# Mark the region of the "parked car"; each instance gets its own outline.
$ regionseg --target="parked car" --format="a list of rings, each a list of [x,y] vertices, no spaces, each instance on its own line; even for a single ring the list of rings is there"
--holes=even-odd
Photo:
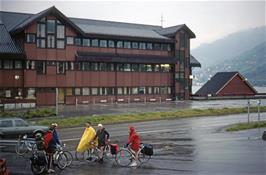
[[[49,128],[46,126],[41,126],[31,125],[29,124],[24,120],[20,118],[3,118],[1,119],[0,120],[0,138],[3,139],[15,139],[19,137],[21,134],[21,136],[27,134],[28,137],[33,137],[34,135],[33,133],[41,132],[45,132],[48,131]]]

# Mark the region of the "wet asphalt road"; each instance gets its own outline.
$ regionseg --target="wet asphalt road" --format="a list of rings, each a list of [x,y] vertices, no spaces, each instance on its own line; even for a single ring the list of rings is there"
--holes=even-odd
[[[56,174],[72,175],[103,174],[103,175],[116,174],[120,175],[129,174],[168,175],[173,174],[196,175],[200,174],[209,175],[217,174],[236,175],[236,174],[243,175],[247,174],[262,175],[266,175],[266,142],[261,139],[262,133],[266,128],[229,133],[224,131],[224,127],[230,124],[247,121],[247,115],[242,114],[240,115],[234,115],[219,117],[207,117],[183,119],[145,122],[126,124],[109,125],[105,126],[112,136],[112,141],[123,145],[127,139],[127,131],[128,125],[134,125],[136,128],[143,142],[153,144],[155,149],[155,154],[149,162],[136,169],[130,168],[122,168],[117,166],[113,160],[105,161],[103,165],[93,162],[81,162],[75,161],[71,167],[61,172],[58,169]],[[6,157],[9,169],[13,170],[13,174],[30,174],[29,164],[27,159],[19,157],[12,153],[1,152],[1,157]],[[68,149],[73,150],[77,144],[84,128],[69,128],[59,130],[61,139],[67,144]],[[260,118],[266,121],[266,113],[262,113]],[[256,114],[252,114],[252,121],[257,119]]]

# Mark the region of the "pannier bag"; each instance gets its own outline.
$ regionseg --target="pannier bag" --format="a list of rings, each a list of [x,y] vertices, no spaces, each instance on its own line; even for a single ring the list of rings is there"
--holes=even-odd
[[[144,144],[144,149],[143,147],[144,153],[145,155],[149,155],[149,156],[153,155],[153,146],[150,144]]]
[[[119,148],[118,144],[110,144],[111,152],[112,155],[116,155],[118,153],[119,149]]]

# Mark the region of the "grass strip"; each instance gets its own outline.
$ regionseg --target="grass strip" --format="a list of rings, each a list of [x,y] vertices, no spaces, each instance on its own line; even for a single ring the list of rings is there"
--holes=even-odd
[[[238,131],[250,129],[261,128],[266,127],[266,121],[259,121],[261,122],[255,121],[257,122],[241,123],[234,124],[230,126],[225,130],[230,132],[237,131]]]
[[[94,124],[100,123],[104,124],[121,123],[129,122],[148,121],[157,120],[172,119],[192,117],[211,116],[217,116],[242,113],[247,113],[247,109],[245,108],[224,108],[216,109],[210,108],[208,109],[187,109],[174,111],[156,112],[137,113],[116,115],[112,114],[113,115],[103,115],[83,116],[69,117],[65,118],[61,117],[57,117],[44,119],[46,118],[41,119],[41,118],[36,121],[36,124],[43,125],[48,125],[53,122],[59,123],[60,127],[72,127],[83,126],[86,121],[90,121]],[[260,108],[261,112],[266,112],[266,106],[264,106]],[[256,112],[257,108],[253,107],[254,108],[250,108],[250,112]]]

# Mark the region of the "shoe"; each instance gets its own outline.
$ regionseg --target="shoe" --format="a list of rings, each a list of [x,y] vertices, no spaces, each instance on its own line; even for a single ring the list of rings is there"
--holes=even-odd
[[[55,170],[51,169],[50,168],[47,172],[48,174],[55,173]]]
[[[86,160],[91,161],[92,161],[92,157],[87,157]]]
[[[132,161],[132,163],[128,166],[132,167],[136,167],[137,166],[137,162],[136,161]]]

